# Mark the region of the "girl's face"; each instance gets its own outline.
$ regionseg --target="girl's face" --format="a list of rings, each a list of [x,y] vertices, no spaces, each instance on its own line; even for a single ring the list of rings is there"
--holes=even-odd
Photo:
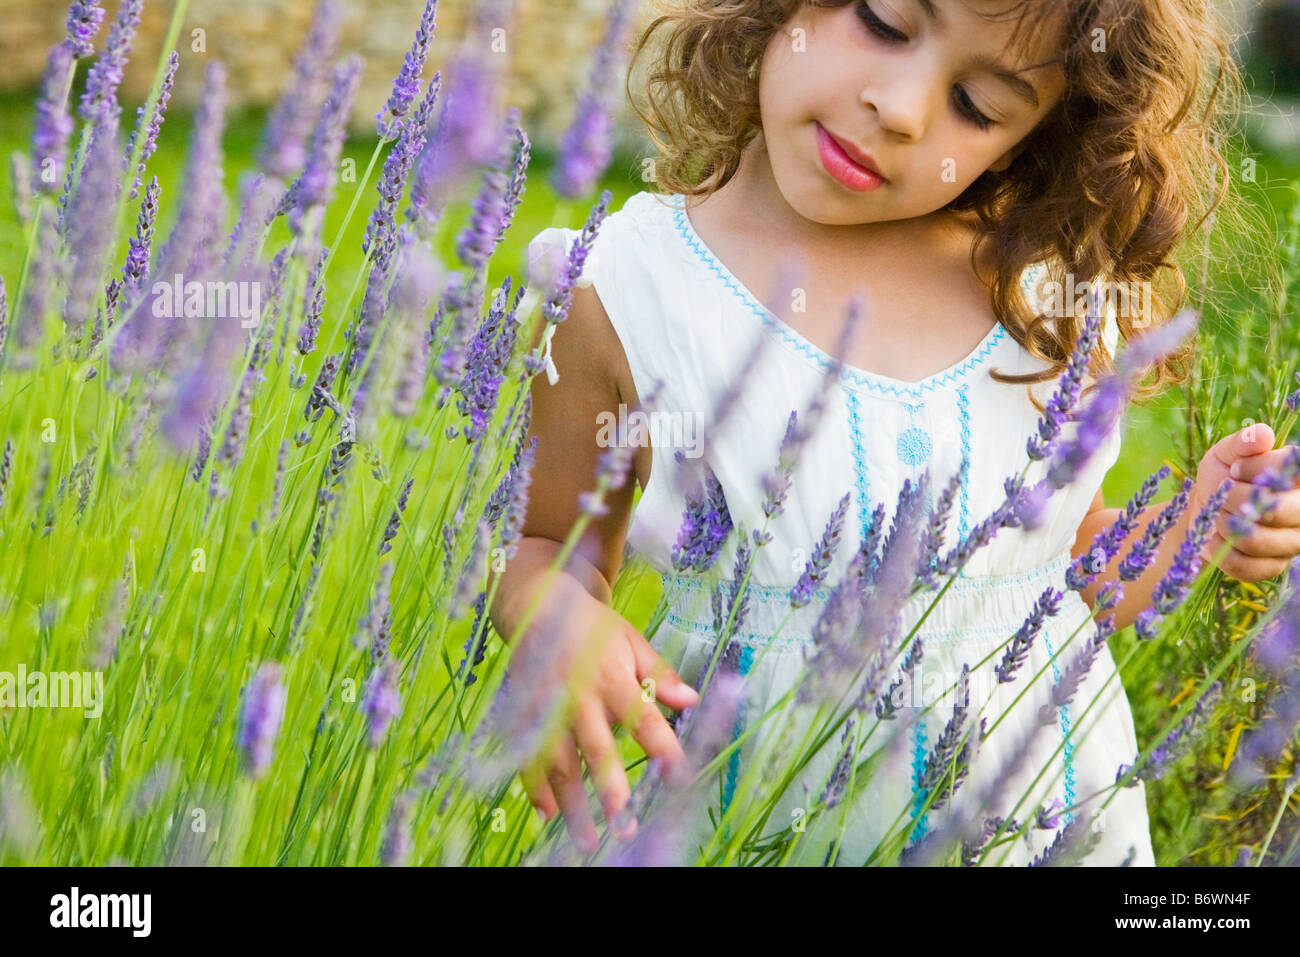
[[[1004,170],[1015,155],[1017,145],[1053,107],[1065,88],[1064,74],[1058,65],[1031,66],[1051,59],[1054,51],[1040,39],[1053,31],[1042,30],[1029,59],[1014,60],[1007,47],[1015,25],[1013,20],[988,21],[969,7],[985,11],[1008,8],[1005,0],[989,6],[982,0],[854,0],[837,9],[804,6],[769,43],[761,66],[759,84],[762,137],[776,183],[790,207],[808,220],[827,225],[853,225],[911,218],[934,212],[953,200],[986,170]],[[860,162],[846,166],[832,139]],[[863,159],[882,176],[862,173]]]

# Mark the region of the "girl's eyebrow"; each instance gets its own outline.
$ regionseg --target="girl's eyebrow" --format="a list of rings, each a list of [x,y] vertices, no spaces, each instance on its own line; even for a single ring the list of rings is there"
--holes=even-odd
[[[1033,108],[1038,109],[1039,99],[1034,86],[1014,71],[987,55],[979,55],[973,59],[974,64],[1001,80],[1017,95],[1031,104]],[[926,15],[937,24],[941,23],[937,10],[932,0],[916,0]]]

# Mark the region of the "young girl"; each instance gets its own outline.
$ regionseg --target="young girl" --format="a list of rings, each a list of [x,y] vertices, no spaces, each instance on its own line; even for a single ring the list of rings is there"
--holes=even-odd
[[[737,735],[799,681],[827,589],[795,609],[788,594],[838,507],[845,522],[825,583],[837,582],[870,532],[878,505],[892,513],[905,481],[929,476],[926,506],[960,472],[944,547],[962,540],[1005,499],[1004,481],[1028,464],[1026,446],[1085,321],[1070,286],[1099,279],[1146,291],[1172,271],[1173,294],[1111,300],[1091,372],[1110,371],[1119,336],[1169,317],[1183,289],[1167,258],[1224,190],[1213,140],[1214,108],[1237,82],[1220,30],[1199,0],[986,3],[981,0],[753,0],[723,4],[696,0],[651,24],[635,51],[668,27],[644,117],[661,151],[653,166],[657,191],[637,193],[600,225],[567,317],[548,342],[551,375],[534,379],[531,431],[539,440],[522,551],[504,578],[492,618],[509,635],[539,570],[557,553],[596,471],[602,417],[652,394],[659,420],[707,432],[722,393],[743,375],[741,398],[703,452],[736,527],[746,535],[764,525],[762,476],[773,468],[791,411],[804,412],[831,372],[839,328],[855,303],[867,304],[814,434],[802,451],[783,510],[766,525],[771,538],[754,556],[748,603],[729,665],[746,679]],[[975,554],[917,632],[923,655],[872,742],[894,745],[854,799],[836,862],[861,864],[901,817],[914,840],[955,813],[1007,762],[1072,657],[1094,632],[1089,607],[1118,562],[1081,593],[1065,587],[1066,568],[1118,514],[1101,501],[1101,480],[1120,452],[1121,421],[1070,486],[1052,496],[1038,528],[1006,528]],[[522,778],[531,800],[547,820],[561,810],[576,845],[590,853],[598,836],[580,771],[584,760],[614,837],[630,838],[637,824],[621,813],[630,793],[609,726],[620,721],[671,773],[685,756],[662,712],[640,704],[643,678],[656,677],[656,699],[671,710],[691,707],[716,645],[710,587],[673,567],[673,548],[687,503],[676,484],[674,446],[638,447],[633,468],[643,493],[633,517],[630,481],[608,503],[522,642],[552,641],[555,661],[572,661],[585,635],[612,637],[594,656],[592,681],[575,690],[566,733]],[[1013,816],[1039,823],[989,860],[1026,864],[1079,815],[1096,838],[1087,864],[1154,864],[1143,786],[1106,791],[1139,750],[1128,703],[1106,647],[1007,790],[1006,813],[1044,765],[1050,768]],[[921,777],[931,747],[952,713],[963,665],[968,665],[969,712],[1003,724],[981,744],[977,764],[947,807],[924,815]],[[1188,523],[1237,458],[1262,468],[1274,441],[1268,426],[1224,439],[1204,461],[1192,501],[1157,562],[1113,611],[1121,628],[1145,607]],[[623,559],[624,535],[677,597],[650,644],[606,604]],[[818,863],[838,828],[839,814],[805,815],[832,775],[843,744],[826,745],[769,819],[769,830],[802,821],[807,858]],[[998,683],[992,660],[1050,587],[1064,593],[1014,683]],[[1297,537],[1239,545],[1240,576],[1276,575]],[[752,734],[727,768],[713,815],[725,810],[763,737]],[[556,227],[535,238],[530,256],[564,255],[579,233]],[[790,306],[763,299],[789,264],[800,269]],[[691,849],[706,844],[715,829],[703,804],[687,825]],[[935,595],[923,592],[905,604],[901,634],[907,634]],[[1157,365],[1157,384],[1180,380],[1187,350]],[[736,535],[714,567],[730,572]],[[1082,624],[1072,647],[1048,668],[1048,660]],[[1042,478],[1047,462],[1032,462],[1026,482]],[[1227,506],[1239,511],[1248,476]],[[1077,711],[1101,695],[1080,728]],[[1045,676],[1011,706],[1040,668]]]

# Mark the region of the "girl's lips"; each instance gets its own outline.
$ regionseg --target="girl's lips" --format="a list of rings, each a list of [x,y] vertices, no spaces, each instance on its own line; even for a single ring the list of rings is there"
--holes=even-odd
[[[847,188],[861,192],[872,190],[883,184],[885,180],[880,174],[857,163],[819,123],[815,123],[819,155],[824,167],[830,175]]]

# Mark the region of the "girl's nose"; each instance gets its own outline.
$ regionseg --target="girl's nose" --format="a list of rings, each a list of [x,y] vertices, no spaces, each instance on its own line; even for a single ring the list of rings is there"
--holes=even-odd
[[[883,130],[909,142],[918,141],[923,135],[928,124],[929,101],[931,94],[926,79],[916,76],[896,76],[885,82],[878,82],[865,87],[860,96],[861,103],[875,111]]]

